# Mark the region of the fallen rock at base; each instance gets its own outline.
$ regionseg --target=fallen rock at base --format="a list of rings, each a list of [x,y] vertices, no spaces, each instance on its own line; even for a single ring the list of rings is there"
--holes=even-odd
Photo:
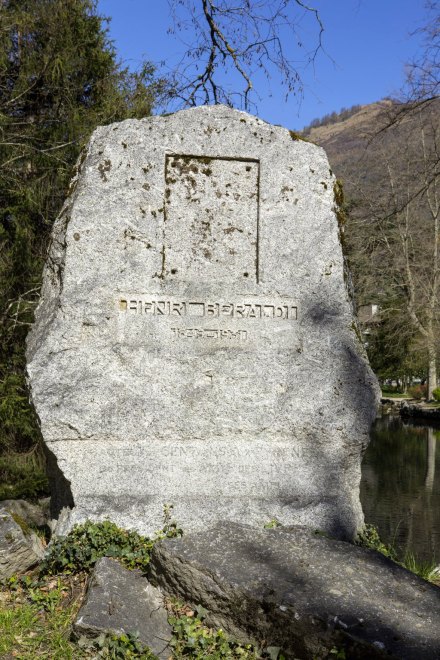
[[[440,589],[426,582],[378,553],[320,535],[307,528],[297,527],[256,530],[247,526],[223,522],[209,531],[158,543],[153,550],[149,579],[167,593],[177,596],[194,605],[203,605],[209,612],[208,623],[222,628],[242,641],[266,641],[268,645],[281,647],[286,657],[306,660],[313,657],[327,657],[330,649],[344,647],[349,658],[361,658],[438,659],[440,655]]]
[[[161,592],[150,584],[140,571],[127,569],[114,559],[101,557],[96,564],[90,582],[86,600],[79,612],[73,627],[77,636],[96,637],[103,633],[138,633],[140,642],[149,647],[160,659],[167,659],[170,655],[168,644],[171,637],[171,628],[167,620],[167,612],[164,606]]]
[[[49,507],[50,509],[50,498],[43,498],[37,503],[31,503],[25,500],[17,499],[19,500],[5,500],[0,503],[0,511],[5,510],[12,514],[14,514],[22,519],[29,525],[33,525],[37,527],[43,527],[48,524],[50,516]]]
[[[36,534],[14,520],[13,515],[5,509],[0,511],[0,580],[5,580],[15,574],[19,574],[24,572],[38,563],[43,558],[45,551],[42,543]]]

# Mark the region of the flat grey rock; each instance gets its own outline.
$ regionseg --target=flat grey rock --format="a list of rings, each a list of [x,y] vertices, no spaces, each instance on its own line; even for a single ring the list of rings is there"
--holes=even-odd
[[[23,531],[22,527],[15,521],[12,514],[5,509],[0,510],[0,580],[5,580],[13,575],[23,573],[34,566],[41,561],[44,556],[45,550],[40,540],[36,534],[30,530]]]
[[[90,582],[85,602],[79,612],[73,627],[76,634],[94,638],[103,633],[138,633],[140,642],[147,646],[161,659],[167,659],[171,655],[168,645],[171,635],[171,629],[167,620],[167,612],[164,607],[161,592],[152,586],[138,570],[131,571],[125,568],[116,560],[109,558],[100,558],[96,564]]]
[[[78,521],[109,517],[121,526],[151,534],[162,526],[163,504],[172,502],[177,522],[187,533],[227,519],[260,527],[268,520],[319,527],[341,537],[353,537],[363,520],[359,497],[360,465],[380,392],[360,345],[346,284],[333,189],[335,180],[323,150],[253,116],[222,106],[188,109],[169,116],[130,120],[95,130],[63,210],[55,225],[36,320],[28,339],[28,373],[32,396],[54,473],[53,502],[65,508],[55,532],[63,535]]]
[[[280,646],[289,658],[307,659],[325,654],[334,647],[346,647],[347,659],[386,657],[404,660],[432,660],[440,658],[440,589],[422,580],[378,553],[320,535],[306,528],[259,530],[231,523],[221,523],[209,531],[155,544],[152,557],[150,580],[168,593],[182,598],[193,605],[201,604],[210,611],[209,622],[226,630],[240,639],[266,640],[269,645]]]

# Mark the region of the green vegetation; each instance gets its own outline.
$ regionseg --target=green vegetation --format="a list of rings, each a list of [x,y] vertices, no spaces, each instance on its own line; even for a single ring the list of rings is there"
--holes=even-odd
[[[394,398],[398,399],[403,398],[409,398],[408,395],[401,392],[391,391],[387,391],[386,389],[382,389],[382,397],[385,398]]]
[[[394,561],[397,561],[397,556],[396,552],[392,546],[384,544],[381,540],[377,529],[374,525],[366,524],[362,530],[358,534],[355,541],[355,544],[362,547],[375,550]]]
[[[153,660],[157,657],[140,642],[136,633],[101,635],[93,640],[82,636],[75,642],[71,641],[71,626],[84,597],[86,586],[86,574],[41,577],[37,579],[27,576],[20,578],[11,578],[8,583],[0,592],[0,658],[12,656],[27,660],[42,658],[60,660],[72,659],[99,658],[115,660],[130,658],[138,658],[142,660]],[[210,628],[203,622],[206,614],[201,606],[195,612],[183,604],[176,601],[169,604],[170,614],[169,620],[173,630],[170,654],[175,659],[191,658],[195,660],[252,659],[268,658],[272,660],[285,660],[279,647],[270,647],[260,651],[248,644],[240,644],[231,638],[223,631]]]
[[[18,657],[24,660],[32,660],[39,658],[62,660],[85,657],[81,652],[77,653],[75,645],[69,641],[72,620],[78,610],[80,597],[84,592],[84,581],[71,582],[66,579],[52,578],[37,583],[26,576],[20,580],[13,578],[0,592],[0,657]]]
[[[355,540],[355,544],[370,549],[376,550],[396,563],[427,581],[431,582],[440,586],[440,571],[435,562],[422,562],[418,561],[412,552],[406,552],[403,558],[399,561],[397,552],[393,546],[385,544],[381,541],[378,530],[374,525],[366,524]]]
[[[433,391],[433,397],[436,402],[440,402],[440,388],[435,388]]]
[[[268,649],[263,655],[250,645],[241,645],[234,641],[222,630],[215,630],[204,625],[203,621],[207,613],[201,606],[195,612],[183,604],[176,601],[172,603],[173,616],[170,617],[169,621],[173,628],[173,638],[171,643],[174,658],[191,658],[195,660],[203,660],[208,659],[217,660],[239,658],[246,660],[257,659],[263,657],[268,657],[274,660],[283,660],[284,656],[280,653],[280,649],[276,649],[276,655],[271,654],[275,649]]]
[[[134,532],[120,529],[113,522],[95,523],[87,522],[74,528],[67,537],[54,543],[47,561],[42,564],[39,574],[10,578],[0,591],[0,657],[14,656],[27,660],[38,658],[70,659],[95,658],[112,659],[139,658],[145,660],[154,660],[154,654],[139,641],[135,631],[120,635],[102,635],[92,640],[82,637],[75,642],[71,641],[71,626],[85,594],[88,574],[100,556],[113,556],[130,568],[146,569],[154,542],[166,536],[175,536],[182,533],[171,520],[171,509],[168,505],[165,509],[165,527],[151,540]],[[173,634],[170,645],[174,659],[191,658],[195,660],[259,659],[284,660],[284,654],[279,647],[257,648],[249,644],[240,644],[221,630],[212,629],[205,623],[206,611],[200,606],[194,610],[176,599],[167,602]],[[396,554],[392,547],[382,543],[376,528],[367,524],[357,540],[358,545],[375,549],[396,562]],[[433,566],[418,563],[409,553],[400,564],[424,578],[438,583],[440,573]],[[345,650],[333,648],[327,657],[345,658]],[[278,526],[279,522],[272,520],[266,527]]]
[[[431,561],[424,562],[418,560],[412,552],[408,551],[405,554],[401,564],[403,566],[413,573],[427,581],[431,582],[440,586],[440,571],[435,562]]]
[[[0,452],[25,452],[39,441],[39,432],[35,417],[30,406],[24,372],[24,342],[38,300],[42,271],[51,227],[64,201],[75,163],[94,128],[99,125],[132,117],[149,115],[155,98],[164,85],[154,78],[154,68],[145,62],[137,73],[131,73],[117,62],[115,49],[108,37],[105,21],[97,12],[97,0],[4,0],[1,7],[0,24],[0,251],[2,255],[0,262],[0,413]]]
[[[28,464],[15,460],[15,454],[7,454],[0,458],[0,501],[8,499],[17,499],[24,498],[30,500],[34,500],[49,494],[49,488],[48,479],[44,470],[38,467],[35,467],[32,463]]]
[[[129,569],[139,569],[145,572],[149,562],[154,543],[163,538],[172,538],[180,536],[182,532],[171,518],[172,508],[169,504],[164,511],[164,528],[152,539],[142,536],[135,531],[121,529],[114,523],[108,520],[95,523],[88,521],[80,525],[76,525],[67,536],[57,539],[53,542],[45,559],[42,563],[40,570],[42,575],[86,573],[90,572],[99,558],[106,556],[116,558]]]
[[[150,649],[141,643],[137,634],[132,634],[128,634],[116,635],[117,634],[107,635],[103,634],[93,640],[82,636],[77,643],[79,648],[90,657],[88,654],[91,654],[93,658],[100,658],[112,660],[124,660],[127,658],[137,658],[141,660],[157,660],[157,656],[152,653]]]
[[[50,547],[49,552],[41,566],[41,573],[52,575],[61,573],[72,574],[83,572],[90,572],[99,558],[106,556],[116,558],[129,568],[138,568],[145,571],[150,559],[151,550],[155,542],[134,532],[121,529],[115,524],[109,521],[94,523],[88,521],[83,524],[75,526],[68,536],[55,540]]]
[[[145,660],[154,660],[155,656],[149,649],[143,646],[134,632],[121,635],[102,635],[92,640],[82,637],[75,643],[70,640],[72,623],[84,597],[87,581],[87,575],[101,556],[115,557],[128,568],[145,570],[149,562],[152,547],[157,540],[182,534],[171,519],[172,506],[167,505],[164,513],[165,521],[163,529],[151,540],[135,532],[120,529],[113,522],[93,523],[89,521],[74,528],[67,537],[58,540],[52,545],[48,558],[41,564],[38,576],[12,577],[0,592],[0,656],[5,657],[9,654],[28,660],[36,658],[105,658],[112,659],[139,658]],[[171,643],[173,658],[211,659],[216,660],[239,658],[246,660],[265,658],[285,660],[281,650],[274,646],[259,651],[251,645],[243,645],[233,640],[223,631],[210,628],[204,622],[206,612],[201,606],[195,611],[178,601],[168,602],[173,636]]]

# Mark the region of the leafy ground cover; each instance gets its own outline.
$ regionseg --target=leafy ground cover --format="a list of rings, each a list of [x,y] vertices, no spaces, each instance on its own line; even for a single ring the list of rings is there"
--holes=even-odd
[[[82,638],[72,642],[72,624],[84,598],[89,574],[100,557],[107,556],[116,558],[128,568],[146,571],[154,544],[160,539],[181,536],[181,531],[172,519],[172,507],[164,507],[164,526],[151,540],[133,531],[123,530],[110,521],[95,523],[89,521],[75,527],[68,536],[54,541],[46,558],[35,572],[19,577],[12,577],[0,588],[0,659],[17,657],[23,660],[42,658],[61,660],[92,658],[116,659],[139,658],[143,660],[154,660],[154,654],[140,643],[135,632],[124,635],[103,635],[93,640]],[[246,660],[265,658],[272,660],[283,660],[284,656],[279,648],[273,647],[262,650],[233,641],[223,630],[216,630],[204,624],[205,612],[201,607],[196,611],[177,601],[168,601],[169,620],[174,632],[170,648],[170,658],[192,658],[196,660],[218,660],[239,658]]]
[[[135,633],[123,635],[103,635],[93,640],[82,638],[73,642],[71,638],[72,623],[84,598],[88,574],[84,571],[76,574],[51,576],[27,575],[20,578],[12,578],[0,590],[0,658],[18,658],[25,660],[45,659],[50,660],[69,660],[97,658],[121,660],[128,658],[138,658],[144,660],[155,660],[156,656],[140,643]],[[284,656],[278,647],[270,647],[262,651],[250,645],[243,645],[232,639],[224,631],[211,628],[204,623],[206,612],[200,607],[195,611],[188,606],[177,601],[168,601],[169,620],[174,632],[170,647],[170,658],[179,659],[190,658],[197,660],[220,660],[227,659],[256,660],[266,658],[270,660],[283,660]]]
[[[134,631],[123,635],[103,635],[93,640],[83,638],[72,641],[72,625],[86,593],[88,576],[97,560],[102,556],[113,556],[130,568],[146,570],[154,543],[161,538],[179,536],[181,532],[172,519],[172,507],[166,507],[164,527],[151,540],[133,531],[122,530],[109,520],[99,523],[87,522],[74,528],[68,536],[53,543],[47,558],[35,572],[19,577],[13,577],[0,587],[0,660],[18,658],[22,660],[46,659],[51,660],[84,660],[92,658],[114,660],[137,658],[144,660],[155,660],[153,653],[141,644]],[[209,627],[205,622],[206,612],[202,606],[195,609],[179,601],[168,599],[166,603],[173,632],[170,648],[170,659],[215,660],[237,659],[246,660],[284,660],[282,649],[275,647],[258,648],[249,644],[241,644],[227,635],[223,630]],[[418,562],[412,554],[398,561],[396,551],[382,542],[375,526],[367,525],[357,539],[357,545],[375,549],[423,578],[440,586],[440,570],[432,564]],[[333,648],[327,657],[345,660],[344,650]],[[270,521],[266,527],[278,526],[278,521]]]

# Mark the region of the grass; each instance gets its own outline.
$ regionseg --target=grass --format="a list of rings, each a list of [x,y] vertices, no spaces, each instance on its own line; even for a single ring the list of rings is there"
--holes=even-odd
[[[93,641],[82,637],[76,642],[71,641],[72,623],[77,614],[85,594],[87,573],[80,574],[39,577],[26,575],[20,578],[13,577],[0,590],[0,659],[19,658],[23,660],[79,660],[92,659],[124,660],[128,658],[138,658],[142,660],[157,660],[148,648],[141,645],[134,634],[101,636]],[[204,624],[205,611],[200,607],[195,611],[180,602],[168,600],[167,605],[173,630],[170,652],[170,656],[178,660],[188,658],[203,660],[208,657],[214,660],[231,660],[235,658],[243,660],[256,660],[264,658],[285,660],[281,650],[272,648],[261,651],[249,645],[242,645],[231,639],[224,631],[210,628]]]
[[[93,641],[81,638],[75,642],[71,641],[72,625],[85,595],[88,574],[92,564],[87,553],[82,552],[74,557],[76,562],[81,558],[82,564],[77,566],[69,563],[65,567],[70,572],[51,576],[42,571],[11,578],[0,589],[0,659],[18,658],[22,660],[84,660],[88,659],[121,660],[136,658],[143,660],[152,660],[156,657],[131,634],[101,636]],[[273,647],[261,649],[236,642],[222,631],[210,628],[203,622],[207,612],[200,607],[194,611],[188,605],[169,600],[167,605],[173,630],[170,655],[177,660],[188,658],[203,660],[208,657],[214,660],[238,658],[242,660],[254,660],[266,658],[273,660],[284,660],[281,648]],[[424,579],[440,586],[440,569],[431,562],[418,562],[412,553],[407,553],[402,561],[398,561],[393,547],[382,543],[376,528],[367,524],[357,540],[358,545],[375,549]],[[112,523],[105,525],[98,523],[80,526],[70,538],[76,549],[81,549],[79,540],[88,541],[98,555],[106,543],[109,535],[113,542],[119,538],[121,530],[115,529]],[[56,548],[60,561],[64,555],[72,560],[70,552],[71,546],[67,544]],[[126,558],[133,562],[132,551],[125,536],[122,540],[128,554]],[[176,531],[169,521],[164,527],[174,535]],[[274,526],[277,521],[271,521],[267,526]],[[342,651],[335,656],[343,658]],[[333,649],[328,657],[334,655]]]
[[[413,573],[417,575],[425,580],[434,584],[440,587],[440,568],[434,561],[419,561],[411,551],[407,551],[405,554],[401,564],[403,566]]]
[[[47,578],[36,586],[27,586],[19,581],[10,580],[9,585],[3,587],[0,592],[0,658],[18,657],[22,660],[33,660],[37,658],[44,658],[48,660],[67,660],[88,657],[70,640],[72,620],[79,608],[85,585],[85,577],[75,579]]]
[[[393,544],[386,544],[381,541],[378,530],[374,525],[366,524],[363,529],[358,535],[354,544],[368,548],[373,549],[394,561],[394,562],[403,567],[427,581],[440,587],[440,566],[434,561],[419,561],[411,551],[407,551],[401,560],[398,558],[398,554]]]
[[[381,394],[382,398],[391,398],[389,399],[396,398],[410,398],[407,394],[395,392],[385,392],[383,390]]]

